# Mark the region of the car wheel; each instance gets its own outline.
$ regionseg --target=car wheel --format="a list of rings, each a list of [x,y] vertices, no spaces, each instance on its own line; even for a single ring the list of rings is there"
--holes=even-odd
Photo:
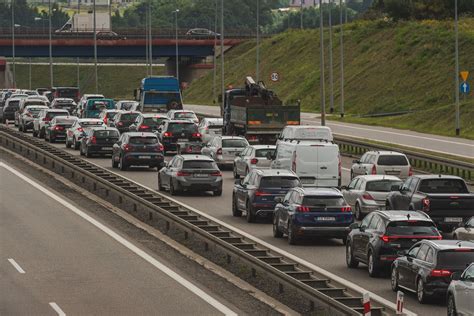
[[[361,206],[357,203],[356,202],[355,209],[355,216],[357,220],[362,220],[363,217],[362,214],[360,207]]]
[[[214,191],[214,196],[222,196],[222,187],[218,189],[219,190]]]
[[[159,191],[163,191],[165,190],[163,186],[162,187],[162,182],[161,177],[158,173],[158,189]]]
[[[18,125],[18,131],[22,132],[22,126],[20,125]]]
[[[233,196],[232,201],[232,215],[235,217],[241,217],[242,215],[242,211],[239,210],[237,204],[237,200],[236,202],[235,196]]]
[[[48,140],[50,143],[54,143],[54,139],[52,138],[50,134],[48,136]]]
[[[352,170],[351,169],[350,176],[351,181],[354,177],[354,174]]]
[[[125,162],[123,157],[121,157],[119,161],[119,166],[120,170],[124,171],[127,170],[128,167],[126,163]]]
[[[66,137],[66,143],[65,141],[66,148],[71,148],[71,144],[67,139]]]
[[[118,162],[117,160],[116,162],[113,155],[111,159],[112,161],[112,168],[117,168],[119,163]]]
[[[246,218],[248,223],[252,223],[255,222],[255,214],[253,213],[253,209],[250,203],[250,201],[247,202],[246,213]]]
[[[391,271],[391,287],[394,292],[397,292],[399,287],[398,284],[398,272],[396,268],[397,267],[393,267]]]
[[[447,308],[447,315],[450,316],[457,316],[457,314],[455,302],[453,295],[449,295],[448,299]]]
[[[293,228],[293,226],[290,222],[288,225],[288,242],[290,245],[294,245],[298,244],[299,239],[298,238],[296,235],[296,233]]]
[[[427,302],[427,295],[424,288],[424,283],[422,278],[420,276],[417,281],[416,294],[417,292],[417,300],[422,304]]]
[[[45,138],[45,132],[44,128],[40,130],[39,134],[39,138]]]
[[[81,145],[79,148],[79,150],[80,156],[84,156],[83,146]]]
[[[369,251],[368,258],[368,268],[369,276],[372,277],[377,277],[379,273],[379,270],[378,263],[377,263],[372,251]]]
[[[33,137],[37,137],[38,136],[37,132],[33,129]]]
[[[91,153],[90,153],[88,148],[86,145],[85,152],[85,156],[88,158],[92,157]]]
[[[283,237],[283,233],[281,231],[278,226],[278,218],[276,214],[273,218],[273,236],[276,238],[281,238]]]
[[[79,145],[80,145],[77,141],[75,137],[73,137],[73,147],[75,150],[79,149]]]
[[[343,245],[346,245],[347,241],[347,236],[343,237],[341,239]]]
[[[178,192],[177,191],[174,187],[173,182],[174,181],[170,180],[170,184],[169,189],[170,193],[172,196],[176,196]]]
[[[233,170],[233,175],[234,179],[240,179],[240,176],[238,175],[236,166],[234,163]]]
[[[351,243],[349,242],[347,243],[346,244],[346,265],[350,268],[357,268],[359,264],[359,263],[355,258],[353,254],[352,247]]]

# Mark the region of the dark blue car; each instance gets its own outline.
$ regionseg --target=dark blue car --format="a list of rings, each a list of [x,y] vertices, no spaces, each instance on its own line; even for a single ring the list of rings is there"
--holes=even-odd
[[[298,188],[290,189],[284,198],[277,199],[278,203],[275,208],[275,212],[273,220],[273,231],[274,237],[281,238],[284,234],[288,235],[288,240],[289,244],[295,244],[302,238],[308,236],[317,236],[329,238],[341,238],[345,245],[349,231],[349,226],[355,221],[350,207],[339,190],[331,188]]]
[[[292,188],[301,186],[300,180],[296,174],[289,170],[269,169],[262,170],[254,169],[242,180],[237,180],[233,189],[232,208],[233,216],[240,217],[244,211],[248,222],[254,222],[257,217],[268,217],[273,215],[276,203],[275,199],[279,197],[284,197],[288,191]]]

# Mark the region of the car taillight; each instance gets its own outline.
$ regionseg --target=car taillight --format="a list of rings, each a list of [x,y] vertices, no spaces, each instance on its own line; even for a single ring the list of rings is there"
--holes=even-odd
[[[301,205],[297,207],[296,210],[298,212],[309,212],[310,210],[311,209],[307,206],[305,206]]]
[[[96,144],[97,143],[96,138],[97,137],[93,136],[90,138],[90,142],[93,144]]]
[[[174,135],[170,132],[165,132],[164,135],[164,137],[171,137]]]
[[[440,269],[435,269],[431,271],[430,276],[435,277],[447,277],[451,276],[452,272],[448,270]]]
[[[442,236],[441,235],[433,236],[413,235],[405,235],[407,236],[400,235],[390,236],[384,235],[379,238],[384,242],[386,243],[394,240],[403,239],[415,239],[420,240],[424,239],[437,240],[441,240],[442,238]]]
[[[106,125],[108,123],[108,119],[106,115],[103,120]]]
[[[164,151],[164,147],[161,143],[159,146],[159,151],[163,152]]]
[[[252,158],[254,159],[251,159],[250,163],[253,164],[257,164],[258,163],[258,159],[256,158]]]
[[[219,148],[216,153],[218,155],[222,155],[222,148]]]
[[[84,129],[81,127],[80,126],[77,130],[82,133],[83,131],[84,133]]]
[[[430,209],[430,200],[427,198],[423,198],[422,201],[422,210],[425,211],[429,211]]]
[[[56,126],[53,128],[55,131],[64,130],[64,127],[62,126]]]
[[[256,191],[255,194],[255,196],[268,196],[272,195],[270,193],[266,193],[261,191]]]
[[[377,174],[376,164],[375,166],[374,164],[371,170],[371,174],[375,175],[376,174]]]
[[[117,124],[117,126],[122,126],[123,124],[123,122],[119,121]]]
[[[146,130],[150,128],[149,126],[145,125],[141,125],[140,127],[139,125],[139,130]]]
[[[247,140],[250,142],[253,142],[258,141],[258,137],[255,135],[250,135],[252,136],[247,136]]]
[[[129,144],[125,144],[123,148],[125,149],[123,150],[127,152],[132,150],[131,146]]]
[[[408,174],[408,176],[413,176],[413,170],[411,166],[410,166]]]
[[[200,138],[202,135],[199,133],[194,133],[193,132],[192,137],[196,137]]]
[[[43,119],[44,122],[47,122],[51,121],[51,118],[46,117],[44,118]]]
[[[384,236],[380,236],[380,239],[384,242],[386,243],[394,239],[397,239],[386,235],[382,235]]]
[[[216,171],[212,173],[211,172],[211,176],[215,176],[219,177],[223,175],[222,174],[220,171]]]
[[[368,192],[364,192],[364,194],[362,196],[363,199],[366,200],[374,200],[374,199]]]
[[[341,209],[342,212],[352,212],[352,210],[350,206],[343,206]]]
[[[177,174],[177,176],[189,176],[192,174],[188,172],[178,171]]]

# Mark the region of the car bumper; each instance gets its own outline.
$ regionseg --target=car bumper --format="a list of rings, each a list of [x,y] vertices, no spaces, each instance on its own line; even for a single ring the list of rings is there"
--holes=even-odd
[[[22,122],[22,126],[25,128],[32,129],[33,127],[33,121],[27,121],[23,120]]]
[[[214,180],[210,180],[206,181],[202,180],[193,180],[187,179],[183,177],[180,177],[180,178],[176,180],[180,188],[192,191],[213,191],[217,190],[222,189],[222,178],[218,178]]]
[[[379,210],[385,210],[385,205],[383,204],[366,204],[362,203],[358,205],[360,205],[360,209],[363,214],[367,214],[374,211]]]
[[[88,149],[87,147],[89,153],[104,154],[112,154],[113,150],[113,145],[108,146],[98,145],[88,145]]]
[[[298,235],[305,236],[313,236],[342,238],[347,236],[350,230],[349,227],[339,227],[319,226],[294,226],[294,229]]]
[[[65,140],[66,138],[66,133],[60,133],[52,132],[51,134],[51,138],[57,140],[62,140],[60,139]]]
[[[129,153],[124,155],[124,159],[126,160],[128,164],[133,165],[149,165],[162,166],[164,163],[164,158],[163,154],[159,153]]]

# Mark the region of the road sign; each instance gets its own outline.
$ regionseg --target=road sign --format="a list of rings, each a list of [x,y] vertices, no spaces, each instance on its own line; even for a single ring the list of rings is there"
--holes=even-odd
[[[468,78],[469,74],[469,72],[467,71],[461,71],[460,74],[461,77],[464,82],[466,82]]]
[[[278,82],[280,77],[279,78],[279,73],[277,72],[272,72],[270,77],[271,81],[276,82]]]
[[[465,82],[460,85],[460,92],[466,94],[468,94],[470,91],[470,85],[466,82]]]

